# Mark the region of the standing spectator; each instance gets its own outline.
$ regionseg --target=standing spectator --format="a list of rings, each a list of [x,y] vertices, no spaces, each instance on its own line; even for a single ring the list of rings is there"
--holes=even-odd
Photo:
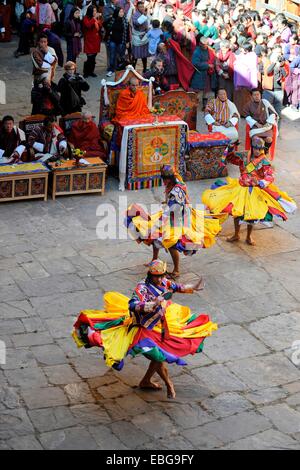
[[[63,68],[64,60],[64,55],[62,50],[61,41],[60,37],[51,30],[49,29],[44,29],[43,32],[47,37],[48,39],[48,45],[54,49],[56,53],[58,61],[58,65]]]
[[[36,23],[34,16],[32,12],[28,10],[26,13],[25,17],[21,23],[20,32],[20,36],[18,48],[14,54],[16,58],[22,55],[28,55],[30,52],[30,48],[33,43],[33,36]]]
[[[125,14],[124,9],[120,8],[116,8],[113,14],[113,17],[111,21],[108,46],[109,46],[109,55],[110,63],[109,70],[107,76],[112,76],[116,68],[117,61],[121,62],[124,60],[126,49],[126,45],[129,41],[129,26]]]
[[[87,56],[87,60],[84,64],[83,74],[84,78],[98,76],[94,73],[96,62],[96,55],[100,52],[101,42],[101,33],[102,21],[96,7],[92,5],[87,8],[86,15],[83,20],[84,49]]]
[[[105,32],[104,37],[104,41],[106,49],[107,65],[107,71],[109,72],[110,63],[109,52],[109,46],[110,26],[113,18],[113,14],[116,9],[118,6],[118,0],[107,0],[103,9],[103,27]]]
[[[284,44],[288,44],[292,35],[291,29],[289,28],[287,20],[284,14],[278,14],[276,18],[278,31],[275,33],[275,37],[279,37],[280,38],[280,42]]]
[[[159,95],[163,93],[164,92],[169,91],[170,87],[165,74],[164,65],[162,60],[155,58],[157,59],[154,59],[150,66],[150,69],[144,75],[145,78],[150,79],[150,77],[154,77],[154,81],[153,85],[154,93],[155,95]]]
[[[145,9],[144,2],[138,1],[136,10],[132,18],[132,46],[133,64],[135,68],[138,59],[141,59],[143,64],[143,73],[145,73],[147,68],[147,57],[149,56],[148,47],[149,40],[147,36],[147,33],[149,29],[149,22],[148,18],[145,13]]]
[[[215,70],[215,56],[214,52],[208,45],[208,38],[202,36],[201,38],[197,35],[197,41],[198,45],[193,53],[192,62],[195,68],[195,71],[191,81],[191,85],[190,85],[192,89],[199,92],[200,97],[199,102],[203,104],[203,108],[205,108],[209,94],[211,94],[213,90],[215,90],[217,86]]]
[[[285,80],[288,75],[287,63],[284,58],[282,54],[282,49],[280,45],[276,45],[269,59],[269,60],[265,62],[265,67],[264,67],[262,83],[263,89],[263,98],[268,100],[274,107],[279,117],[278,128],[280,127],[281,121],[281,113],[283,106],[284,88],[284,84]]]
[[[155,19],[153,20],[152,21],[152,28],[148,31],[147,35],[149,40],[149,45],[148,52],[149,50],[149,55],[152,56],[156,54],[158,45],[161,41],[162,35],[163,33],[160,27],[160,21]]]
[[[74,7],[71,11],[70,15],[65,27],[65,35],[67,43],[67,61],[71,61],[76,63],[76,60],[82,50],[81,39],[82,33],[80,15],[80,8]]]
[[[42,32],[45,28],[50,29],[51,29],[52,25],[56,22],[56,19],[54,13],[48,0],[38,0],[36,7],[36,18],[38,30],[38,32]]]
[[[233,88],[234,90],[233,81],[234,69],[235,57],[234,53],[230,50],[230,42],[225,40],[226,41],[221,41],[220,46],[220,50],[216,56],[216,72],[219,78],[219,88],[225,89],[229,100],[232,101],[233,97]]]
[[[160,59],[163,63],[164,71],[164,75],[171,89],[175,84],[178,88],[178,78],[176,60],[174,52],[172,48],[168,48],[165,43],[160,43],[158,47],[158,54],[156,55],[156,59]]]
[[[251,90],[258,87],[258,59],[256,55],[252,50],[253,46],[250,42],[246,41],[247,42],[243,42],[239,50],[240,52],[236,57],[234,68],[234,101],[240,113],[243,111],[245,105],[251,98]]]
[[[58,90],[61,95],[60,101],[60,105],[62,109],[62,114],[63,116],[67,114],[77,112],[81,112],[82,108],[86,103],[84,99],[81,95],[81,91],[88,91],[90,87],[86,80],[82,76],[76,72],[76,65],[73,61],[68,61],[65,65],[65,72],[63,76],[60,80],[58,84]]]

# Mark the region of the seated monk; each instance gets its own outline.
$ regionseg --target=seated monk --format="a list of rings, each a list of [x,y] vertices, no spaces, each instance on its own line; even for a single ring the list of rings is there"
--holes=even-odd
[[[100,136],[99,130],[97,126],[93,121],[93,115],[89,112],[84,112],[81,119],[73,122],[71,130],[69,137],[69,142],[74,145],[74,147],[87,152],[85,157],[99,157],[102,159],[106,159],[106,153],[103,145],[101,141]]]
[[[129,87],[121,91],[118,97],[116,105],[116,110],[114,120],[118,121],[122,119],[126,119],[130,120],[134,119],[138,120],[140,118],[150,117],[151,114],[147,105],[146,97],[142,90],[137,89],[139,82],[137,78],[134,77],[129,80]]]

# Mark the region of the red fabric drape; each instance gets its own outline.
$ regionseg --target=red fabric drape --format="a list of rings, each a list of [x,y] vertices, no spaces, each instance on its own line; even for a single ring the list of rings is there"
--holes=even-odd
[[[191,62],[185,57],[181,51],[179,44],[171,38],[168,42],[169,47],[173,49],[175,53],[176,63],[177,67],[178,79],[181,85],[186,91],[189,89],[189,85],[191,81],[193,74],[195,70]]]

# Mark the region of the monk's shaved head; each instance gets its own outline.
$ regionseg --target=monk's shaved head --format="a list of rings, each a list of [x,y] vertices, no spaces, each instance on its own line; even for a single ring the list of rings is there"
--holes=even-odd
[[[135,77],[131,77],[129,81],[129,84],[132,85],[138,86],[139,82],[139,80]]]
[[[129,88],[131,91],[131,92],[135,94],[137,90],[137,88],[139,84],[139,80],[135,77],[131,77],[129,81]]]

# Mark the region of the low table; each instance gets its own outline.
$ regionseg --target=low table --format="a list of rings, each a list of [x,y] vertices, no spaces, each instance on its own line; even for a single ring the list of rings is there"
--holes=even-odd
[[[185,181],[223,177],[228,176],[227,167],[225,166],[221,166],[220,161],[223,154],[230,141],[224,134],[220,133],[201,134],[196,132],[190,132],[188,139],[188,157],[186,157],[186,166]]]
[[[83,166],[77,166],[74,160],[71,160],[63,162],[57,167],[55,162],[48,163],[48,164],[52,171],[52,199],[55,200],[56,196],[89,193],[97,193],[104,194],[105,186],[105,178],[107,166],[100,158],[97,157],[93,158],[85,158],[89,163],[89,165]]]
[[[29,199],[42,198],[46,201],[47,200],[48,186],[48,180],[49,170],[44,163],[34,162],[30,163],[26,163],[15,165],[0,164],[0,202]]]

